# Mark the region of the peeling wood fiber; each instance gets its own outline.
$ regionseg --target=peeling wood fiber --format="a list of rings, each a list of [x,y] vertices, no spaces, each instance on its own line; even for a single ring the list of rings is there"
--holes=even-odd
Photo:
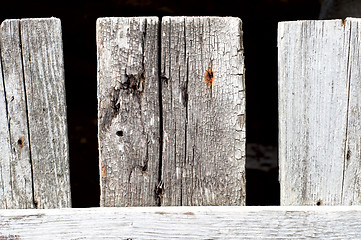
[[[241,22],[238,18],[180,17],[166,17],[159,23],[158,18],[102,18],[97,21],[98,79],[98,115],[101,188],[101,206],[210,205],[245,205],[245,102],[244,65]]]
[[[168,80],[162,82],[163,128],[164,132],[162,167],[162,179],[164,183],[164,195],[162,199],[162,205],[168,206],[211,205],[245,205],[245,101],[243,45],[241,23],[239,18],[195,17],[166,17],[162,19],[161,62],[161,75]]]
[[[155,192],[158,181],[160,133],[159,126],[160,125],[158,91],[158,33],[159,23],[157,17],[151,18],[100,18],[97,22],[98,70],[98,116],[100,168],[101,206],[158,206],[158,200]]]

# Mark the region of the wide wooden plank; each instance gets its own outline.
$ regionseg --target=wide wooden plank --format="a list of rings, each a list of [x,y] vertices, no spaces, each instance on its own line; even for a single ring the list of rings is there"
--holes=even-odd
[[[185,207],[119,208],[69,209],[35,210],[0,210],[0,239],[130,239],[307,239],[311,238],[324,239],[361,239],[361,206],[355,207]]]
[[[0,195],[1,200],[0,208],[31,208],[35,207],[33,199],[32,172],[29,138],[24,80],[22,60],[22,55],[20,33],[20,20],[6,20],[1,24],[0,41],[3,82],[6,99],[6,107],[8,126],[8,130],[3,129],[2,136],[3,140],[9,140],[11,150],[8,156],[1,154],[1,163],[2,171],[1,188],[4,194]]]
[[[155,191],[158,184],[159,167],[160,123],[158,75],[158,18],[153,17],[145,18],[100,18],[97,22],[98,80],[98,127],[100,166],[101,206],[153,206],[158,205],[158,199]]]
[[[159,192],[162,205],[245,205],[245,97],[244,74],[244,65],[241,20],[237,18],[195,17],[166,17],[162,19],[161,40],[161,81],[163,128],[162,174],[162,184]]]
[[[63,55],[62,51],[61,24],[59,19],[52,18],[50,19],[39,19],[5,20],[1,26],[1,41],[0,39],[3,83],[6,98],[5,105],[5,113],[8,123],[8,129],[2,127],[2,138],[9,141],[11,148],[10,156],[6,156],[6,151],[1,157],[2,178],[1,185],[3,192],[0,197],[0,208],[46,208],[71,207],[70,192],[68,144],[66,114]]]
[[[33,169],[34,201],[40,208],[48,208],[71,207],[69,168],[69,151],[67,130],[64,68],[61,23],[59,19],[54,18],[48,19],[24,19],[20,20],[21,32],[22,56],[24,68],[24,73],[30,141],[31,158]]]
[[[281,205],[338,205],[361,204],[359,178],[360,166],[360,107],[359,62],[358,58],[359,44],[359,20],[347,19],[348,20],[283,22],[279,24],[278,42],[279,52],[279,147],[281,198]]]

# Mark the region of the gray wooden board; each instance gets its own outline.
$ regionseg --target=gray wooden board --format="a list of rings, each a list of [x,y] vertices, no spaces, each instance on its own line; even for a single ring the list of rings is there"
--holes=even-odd
[[[161,198],[161,204],[166,206],[171,205],[245,205],[245,97],[243,43],[242,37],[241,20],[237,18],[197,17],[166,17],[162,19],[161,38],[161,82],[163,121],[162,183],[164,192]],[[213,84],[209,81],[213,77]]]
[[[22,60],[22,55],[20,35],[20,20],[6,20],[1,24],[0,41],[2,69],[3,81],[6,99],[6,103],[5,107],[7,112],[8,130],[4,129],[4,134],[9,131],[9,138],[5,135],[10,141],[10,145],[11,149],[10,156],[2,155],[2,187],[4,194],[0,196],[1,200],[1,204],[0,208],[30,208],[34,207],[33,201],[31,163],[28,127],[26,108],[26,101]]]
[[[23,210],[0,210],[0,239],[130,239],[271,239],[361,239],[361,206],[345,207],[314,207],[166,207],[114,208],[66,209],[37,210],[33,209]]]
[[[70,207],[69,157],[66,116],[63,54],[61,32],[61,24],[59,19],[51,18],[49,19],[39,19],[5,20],[1,26],[1,57],[4,92],[6,97],[5,106],[8,124],[2,124],[2,133],[8,133],[11,149],[10,156],[2,155],[1,159],[2,173],[2,187],[4,194],[1,195],[0,208],[43,208]]]
[[[145,18],[100,18],[97,22],[98,79],[98,129],[100,165],[101,206],[154,206],[158,204],[157,196],[155,191],[158,183],[159,167],[159,154],[160,130],[158,72],[158,18],[153,17]]]
[[[360,172],[360,135],[361,131],[360,118],[360,67],[359,63],[360,39],[359,26],[360,20],[348,18],[345,22],[341,20],[319,21],[304,21],[279,23],[278,41],[279,55],[279,149],[281,200],[281,205],[313,205],[317,204],[334,205],[349,205],[361,203]]]

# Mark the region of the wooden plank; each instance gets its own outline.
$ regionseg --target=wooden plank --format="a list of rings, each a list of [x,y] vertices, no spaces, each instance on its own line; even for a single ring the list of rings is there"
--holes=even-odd
[[[158,34],[159,22],[157,17],[148,17],[146,18],[102,18],[97,20],[98,82],[98,127],[100,166],[101,206],[154,206],[159,204],[155,191],[158,184],[159,166],[160,116],[159,109],[158,64]]]
[[[22,19],[20,23],[21,27],[22,61],[23,59],[26,94],[31,154],[31,158],[33,169],[34,200],[39,208],[48,208],[71,207],[69,168],[69,151],[67,131],[64,66],[62,40],[61,23],[60,19],[52,18],[46,18],[44,19]]]
[[[360,70],[357,57],[359,46],[356,42],[359,37],[358,29],[359,21],[354,19],[347,19],[346,22],[340,20],[324,21],[305,21],[280,23],[278,36],[279,58],[279,152],[281,192],[281,205],[340,205],[359,204],[361,200],[360,195],[360,185],[356,183],[360,169],[359,159],[360,133],[360,117],[359,98],[360,88],[357,78]]]
[[[347,112],[348,110],[347,120],[345,154],[344,173],[342,199],[344,205],[361,205],[361,129],[361,59],[361,52],[360,54],[361,46],[361,35],[360,31],[361,27],[361,19],[347,19],[348,23],[347,27],[350,29],[350,39],[348,69],[348,75],[347,77],[349,82],[348,95],[348,105]]]
[[[36,210],[32,209],[24,210],[0,210],[0,239],[104,239],[108,238],[121,239],[307,239],[311,238],[324,239],[361,239],[361,206],[353,207],[192,207],[114,208],[68,209]]]
[[[38,19],[8,20],[3,22],[1,26],[1,53],[2,71],[6,101],[6,111],[8,122],[8,134],[11,147],[11,156],[2,155],[2,187],[4,194],[0,196],[2,204],[0,208],[42,208],[71,207],[70,197],[69,164],[65,96],[61,30],[60,19],[51,19]]]
[[[34,206],[32,187],[32,173],[28,127],[24,81],[20,32],[20,20],[6,20],[1,25],[0,45],[1,49],[2,72],[6,99],[6,104],[8,123],[8,130],[9,134],[6,134],[6,128],[4,137],[8,138],[11,148],[10,156],[2,155],[2,184],[1,188],[3,189],[4,195],[0,195],[1,200],[1,204],[0,208],[33,208]]]
[[[161,81],[163,121],[162,183],[161,204],[165,206],[174,205],[245,205],[245,102],[244,65],[241,20],[237,18],[195,17],[166,17],[162,19],[161,40]]]
[[[1,71],[0,80],[0,139],[0,197],[0,209],[7,208],[7,202],[10,202],[11,196],[10,189],[11,191],[11,171],[8,170],[11,169],[11,161],[10,161],[12,154],[11,150],[11,146],[8,117],[7,110],[7,106],[5,96],[4,85],[2,71],[1,62],[0,64],[0,73]]]

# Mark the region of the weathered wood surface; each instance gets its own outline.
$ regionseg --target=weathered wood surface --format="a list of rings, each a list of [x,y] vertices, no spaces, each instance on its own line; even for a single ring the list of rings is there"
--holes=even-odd
[[[361,89],[360,80],[360,34],[359,30],[360,20],[348,18],[345,22],[340,20],[324,21],[304,21],[280,23],[278,36],[279,58],[279,147],[281,198],[281,205],[355,205],[361,203],[361,196],[360,173],[361,169],[360,156],[361,111],[360,104]]]
[[[159,20],[155,16],[145,18],[102,18],[97,21],[98,73],[98,117],[100,165],[101,206],[154,206],[159,204],[155,191],[158,184],[159,162],[160,129],[158,73],[158,36]]]
[[[2,194],[0,195],[1,201],[0,208],[34,208],[32,178],[32,171],[29,140],[29,131],[27,119],[26,101],[23,71],[22,55],[20,33],[20,20],[6,20],[1,25],[0,40],[2,71],[3,80],[1,84],[4,86],[5,96],[5,105],[2,106],[6,113],[1,117],[5,117],[6,124],[2,125],[2,138],[4,138],[2,149],[3,147],[5,151],[10,143],[10,150],[9,154],[1,154],[1,184]]]
[[[245,205],[245,180],[244,176],[245,154],[245,113],[243,52],[241,22],[238,18],[179,18],[167,17],[162,20],[161,31],[158,31],[158,18],[104,18],[98,20],[97,27],[98,62],[98,104],[101,189],[101,206],[127,206],[180,205]],[[163,140],[160,144],[158,139]]]
[[[161,85],[163,116],[163,132],[162,179],[164,186],[164,194],[161,198],[161,205],[245,205],[245,95],[243,46],[241,20],[237,18],[197,17],[166,17],[162,19],[161,40]]]
[[[174,207],[132,208],[106,208],[84,209],[20,210],[0,210],[0,239],[308,239],[312,238],[323,239],[361,239],[361,207],[352,207]]]
[[[49,19],[37,19],[7,20],[2,23],[0,39],[2,71],[3,78],[1,82],[4,92],[1,101],[1,135],[2,139],[0,149],[5,151],[0,158],[1,174],[0,193],[0,208],[44,208],[71,207],[70,197],[69,164],[65,98],[64,73],[61,32],[61,24],[59,19],[53,18]]]

